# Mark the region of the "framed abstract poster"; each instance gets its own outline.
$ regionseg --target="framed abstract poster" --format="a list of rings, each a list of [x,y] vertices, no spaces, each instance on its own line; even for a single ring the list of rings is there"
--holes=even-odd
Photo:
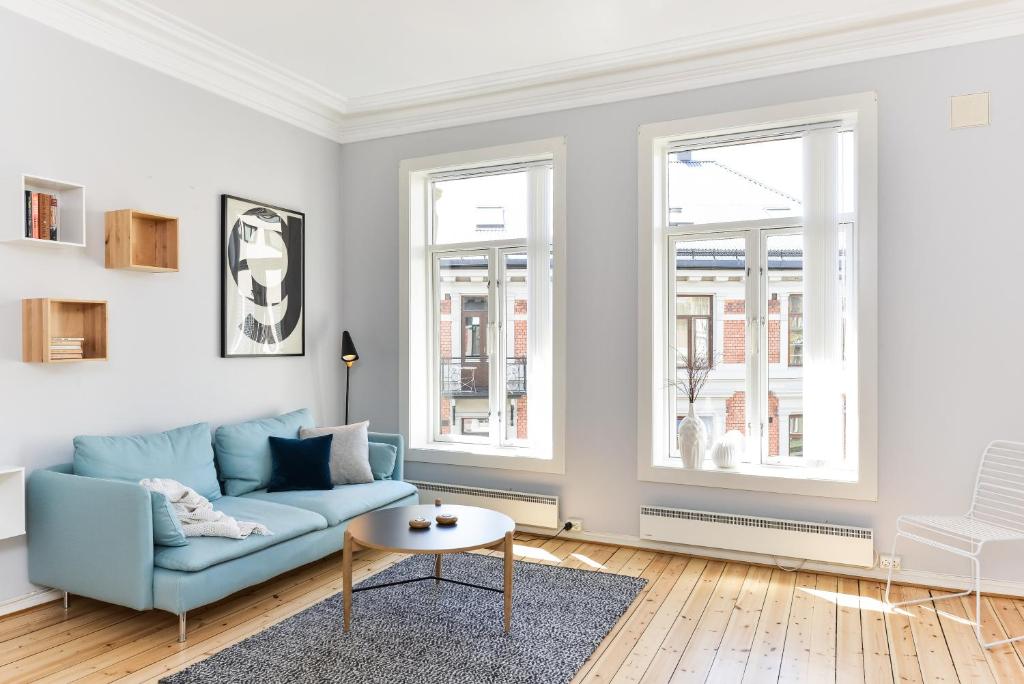
[[[222,195],[221,259],[222,327],[221,357],[304,356],[304,246],[305,218],[303,213],[228,195]]]

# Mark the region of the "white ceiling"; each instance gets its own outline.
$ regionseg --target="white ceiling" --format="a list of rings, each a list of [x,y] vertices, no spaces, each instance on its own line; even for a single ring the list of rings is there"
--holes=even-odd
[[[908,9],[952,4],[949,0],[771,0],[550,0],[327,0],[149,0],[154,5],[215,35],[314,81],[347,98],[365,96],[622,51],[667,41],[683,43],[712,36],[748,35],[752,28],[773,28],[784,22],[806,21],[809,16],[839,18],[854,10],[858,14],[880,9],[892,16]]]
[[[1024,0],[613,0],[136,0],[0,0],[3,6],[109,50],[329,138],[346,142],[678,91],[854,61],[1024,33]]]

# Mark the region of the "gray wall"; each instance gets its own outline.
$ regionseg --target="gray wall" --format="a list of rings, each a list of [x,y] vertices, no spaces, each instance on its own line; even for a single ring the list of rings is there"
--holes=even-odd
[[[201,420],[213,425],[309,406],[324,423],[338,420],[341,371],[336,357],[341,323],[338,292],[341,286],[338,178],[340,146],[11,14],[0,10],[0,184],[0,231],[15,231],[21,172],[72,180],[87,185],[87,249],[0,244],[0,463],[36,467],[70,461],[73,435],[161,430]],[[219,195],[227,192],[307,212],[307,357],[275,359],[219,359]],[[21,363],[20,299],[45,296],[109,299],[109,362],[53,366]],[[131,207],[180,216],[180,273],[152,274],[103,269],[103,212]],[[0,541],[0,601],[29,593],[24,537]]]
[[[878,549],[889,549],[896,515],[910,511],[962,512],[967,507],[979,452],[991,438],[1024,439],[1024,418],[1018,389],[1024,384],[1024,320],[1018,307],[1022,289],[1021,152],[1024,147],[1024,92],[1017,67],[1024,59],[1024,38],[1015,38],[663,96],[348,145],[344,147],[341,178],[344,237],[342,301],[346,324],[356,337],[363,358],[354,373],[353,412],[382,430],[398,429],[398,163],[405,158],[555,136],[568,138],[568,383],[566,476],[554,476],[476,468],[413,464],[406,471],[413,478],[559,494],[565,516],[582,517],[588,531],[633,535],[638,533],[638,507],[645,503],[871,526],[876,530]],[[880,483],[877,503],[645,483],[636,480],[636,348],[637,292],[636,185],[637,127],[644,123],[871,90],[878,91],[880,124],[879,251],[879,453]],[[951,132],[948,127],[949,95],[992,91],[992,127]],[[968,569],[959,562],[908,547],[903,566],[962,574]],[[986,576],[1022,580],[1010,553],[993,549]]]

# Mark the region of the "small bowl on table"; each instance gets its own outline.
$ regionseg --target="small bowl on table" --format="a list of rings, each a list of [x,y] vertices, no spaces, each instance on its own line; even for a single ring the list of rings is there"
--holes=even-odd
[[[417,517],[409,520],[409,525],[411,529],[426,529],[430,527],[432,523],[430,520],[424,517]]]
[[[457,524],[458,516],[448,513],[443,513],[436,516],[436,521],[438,525],[445,526],[451,526]]]

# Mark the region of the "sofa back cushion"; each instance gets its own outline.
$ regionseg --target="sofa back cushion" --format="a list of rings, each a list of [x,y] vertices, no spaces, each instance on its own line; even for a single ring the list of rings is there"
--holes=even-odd
[[[368,458],[374,480],[391,480],[397,458],[397,448],[395,445],[376,442],[370,442],[368,448],[369,453]]]
[[[230,496],[237,496],[266,487],[270,481],[272,465],[269,436],[297,439],[301,428],[315,426],[309,409],[301,409],[277,417],[256,420],[220,427],[215,431],[214,444],[217,465],[226,493]]]
[[[76,475],[136,482],[146,478],[167,478],[177,480],[212,501],[221,496],[215,465],[208,423],[200,423],[154,434],[123,436],[78,436],[74,438],[73,468]]]

